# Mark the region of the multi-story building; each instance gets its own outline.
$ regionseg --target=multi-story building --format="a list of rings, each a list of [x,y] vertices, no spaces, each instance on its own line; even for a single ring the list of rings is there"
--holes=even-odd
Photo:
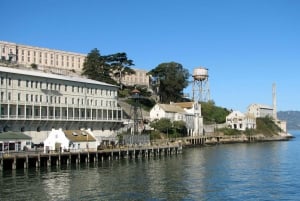
[[[132,69],[135,70],[135,74],[129,75],[125,75],[121,80],[122,84],[124,84],[128,86],[143,86],[149,88],[149,84],[150,76],[148,75],[146,70],[138,69]]]
[[[122,113],[122,109],[118,106],[117,99],[117,86],[80,77],[74,77],[45,73],[41,71],[33,70],[25,70],[0,66],[0,132],[5,131],[20,131],[32,137],[33,143],[39,143],[45,140],[48,134],[53,128],[57,129],[61,128],[65,130],[73,130],[84,128],[90,128],[93,132],[95,136],[111,136],[123,124]]]
[[[25,45],[3,41],[0,41],[0,61],[8,61],[12,63],[18,64],[20,66],[27,67],[31,68],[32,63],[36,65],[38,69],[42,70],[56,73],[61,74],[65,74],[74,73],[81,74],[83,67],[84,61],[86,57],[86,54],[83,54],[65,51],[51,49]],[[129,86],[145,86],[149,89],[149,77],[146,70],[138,69],[134,69],[136,73],[131,75],[125,75],[121,80],[122,83]]]
[[[247,129],[256,129],[256,119],[253,114],[243,114],[242,112],[238,111],[233,111],[227,116],[226,117],[226,123],[228,126],[228,127],[233,129],[245,131]]]
[[[0,59],[3,61],[9,61],[13,63],[16,63],[22,66],[27,67],[31,67],[32,64],[36,64],[39,69],[46,70],[50,70],[57,73],[62,73],[66,74],[65,70],[66,71],[81,72],[83,67],[83,65],[86,55],[77,53],[57,50],[45,48],[31,46],[2,41],[0,41]]]
[[[251,104],[248,108],[248,112],[249,114],[253,114],[255,118],[264,117],[273,117],[273,110],[274,108],[270,106],[266,105],[258,104]]]

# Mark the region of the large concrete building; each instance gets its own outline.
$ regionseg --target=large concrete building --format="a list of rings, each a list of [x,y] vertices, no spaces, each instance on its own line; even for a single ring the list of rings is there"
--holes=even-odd
[[[4,41],[0,41],[0,59],[3,61],[9,61],[25,67],[31,67],[31,64],[36,64],[39,69],[52,71],[53,72],[66,74],[68,70],[71,71],[80,73],[82,71],[83,65],[86,55],[84,54],[77,53],[65,51],[51,49],[38,47],[19,44]]]
[[[31,64],[36,64],[37,68],[44,71],[49,72],[66,75],[76,73],[81,75],[86,54],[58,50],[20,44],[3,41],[0,41],[0,61],[4,62],[6,61],[17,65],[23,67],[31,68]],[[145,86],[149,89],[149,77],[146,70],[138,69],[134,69],[136,72],[136,74],[130,75],[125,75],[121,80],[123,84],[130,86]]]
[[[273,110],[274,108],[270,106],[266,105],[258,104],[252,104],[248,106],[248,113],[253,115],[255,118],[264,117],[273,117]]]
[[[123,121],[122,116],[122,109],[118,106],[117,99],[117,93],[118,87],[116,86],[80,77],[74,77],[45,73],[41,71],[33,70],[27,70],[4,67],[0,67],[0,132],[7,131],[20,131],[32,137],[33,143],[39,143],[45,140],[48,134],[53,128],[57,129],[61,128],[65,130],[75,130],[83,128],[90,128],[96,137],[106,136],[108,137],[114,134],[122,125]]]
[[[138,86],[150,88],[149,87],[150,76],[148,75],[146,70],[138,69],[133,69],[135,70],[135,74],[129,75],[125,75],[121,80],[122,84],[124,84],[128,86]]]

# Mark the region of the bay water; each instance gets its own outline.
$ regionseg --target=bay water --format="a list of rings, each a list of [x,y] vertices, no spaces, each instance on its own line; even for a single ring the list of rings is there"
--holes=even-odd
[[[281,141],[254,143],[228,144],[202,147],[184,148],[182,154],[149,158],[127,159],[108,161],[101,161],[97,163],[45,168],[36,169],[32,168],[25,170],[21,169],[15,170],[6,170],[0,173],[0,200],[35,200],[50,201],[55,200],[67,201],[72,200],[76,201],[105,200],[147,200],[151,201],[160,200],[237,200],[300,200],[300,131],[289,131],[296,137],[289,141]]]

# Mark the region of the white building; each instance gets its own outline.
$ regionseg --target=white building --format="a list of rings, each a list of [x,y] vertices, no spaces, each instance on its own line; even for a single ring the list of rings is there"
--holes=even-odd
[[[31,147],[31,137],[28,136],[20,132],[4,132],[0,133],[0,152],[4,152],[3,151],[7,152],[11,151],[15,152],[16,151],[20,151],[26,149],[30,149]]]
[[[253,114],[255,118],[264,117],[268,117],[266,116],[273,117],[273,107],[267,105],[257,104],[250,104],[252,105],[248,106],[248,112],[249,114]]]
[[[59,130],[52,129],[52,130],[48,136],[44,141],[44,152],[53,151],[58,151],[62,152],[67,151],[93,150],[93,151],[97,150],[97,146],[98,144],[96,140],[90,131],[88,130],[80,129],[82,130],[67,130],[63,131],[62,129],[57,129]]]
[[[195,102],[180,102],[182,103],[160,104],[156,104],[150,111],[150,120],[153,121],[156,119],[166,118],[171,120],[172,122],[175,121],[185,121],[189,136],[195,136],[203,134],[203,119],[201,115],[201,105]]]
[[[47,137],[52,128],[56,129],[61,128],[65,130],[77,130],[83,128],[90,128],[97,137],[103,136],[108,137],[115,134],[115,131],[121,127],[123,122],[122,113],[122,109],[118,106],[117,97],[117,86],[80,77],[74,77],[45,73],[40,71],[28,70],[24,70],[0,66],[0,131],[20,131],[32,137],[32,141],[37,144],[44,141]]]
[[[244,114],[239,111],[233,111],[227,116],[226,117],[226,123],[228,126],[230,128],[239,130],[244,131],[248,128],[249,129],[256,129],[256,118],[251,114]]]

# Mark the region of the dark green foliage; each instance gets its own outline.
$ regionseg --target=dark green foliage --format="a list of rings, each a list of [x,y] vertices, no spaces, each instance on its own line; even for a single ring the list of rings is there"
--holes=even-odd
[[[256,131],[257,134],[262,134],[270,136],[279,134],[277,133],[282,131],[281,130],[277,125],[276,125],[271,117],[266,117],[262,118],[257,118],[256,121],[257,126]]]
[[[38,68],[38,65],[34,63],[32,63],[31,66],[31,68],[36,69]]]
[[[156,103],[153,99],[145,98],[141,98],[143,99],[139,99],[139,103],[140,107],[146,111],[150,111],[151,109]],[[133,99],[127,99],[126,102],[131,105],[134,105],[135,104]]]
[[[83,66],[83,70],[82,75],[86,75],[89,79],[105,82],[105,83],[116,84],[116,83],[110,76],[110,67],[106,64],[105,60],[100,54],[99,50],[96,48],[89,53],[85,59]]]
[[[172,122],[169,120],[171,119],[163,118],[159,120],[155,120],[150,123],[150,126],[155,129],[166,134],[170,132],[169,131],[171,132],[172,126]]]
[[[204,123],[211,124],[216,123],[218,124],[223,123],[226,121],[226,117],[230,112],[225,108],[219,107],[214,105],[216,104],[212,101],[207,101],[209,102],[201,102],[201,105],[202,115],[204,119]]]
[[[184,121],[174,121],[173,123],[174,133],[174,137],[182,137],[187,135],[187,130],[186,125]]]
[[[151,131],[150,136],[150,140],[162,139],[161,138],[161,136],[159,131],[155,130],[153,131]]]
[[[135,74],[135,72],[133,69],[129,68],[134,65],[132,60],[128,59],[126,53],[122,52],[123,53],[117,53],[109,55],[103,57],[107,65],[109,65],[111,73],[116,80],[118,80],[118,82],[122,90],[122,86],[121,79],[124,75],[128,75]]]
[[[177,121],[171,122],[170,119],[164,118],[163,118],[159,120],[155,120],[150,123],[150,126],[156,130],[160,132],[165,134],[169,138],[181,137],[186,136],[187,130],[185,124],[185,122],[181,121]]]
[[[178,102],[182,101],[183,95],[183,89],[188,86],[188,82],[189,74],[187,69],[184,69],[182,65],[178,63],[174,62],[168,62],[170,63],[165,63],[159,64],[156,68],[151,70],[148,74],[152,76],[153,80],[152,79],[154,91],[158,91],[158,95],[160,98],[160,103]]]
[[[218,129],[218,132],[221,132],[225,134],[223,135],[238,135],[243,134],[241,133],[243,132],[236,129],[226,128],[225,128]]]
[[[121,77],[125,75],[126,74],[133,74],[136,72],[129,67],[133,65],[133,64],[132,60],[128,60],[126,54],[127,53],[119,53],[113,54],[106,56],[102,56],[97,48],[95,48],[88,54],[84,62],[82,75],[86,75],[89,79],[100,81],[111,84],[117,84],[117,83],[112,77],[119,79],[119,85],[120,83]]]

